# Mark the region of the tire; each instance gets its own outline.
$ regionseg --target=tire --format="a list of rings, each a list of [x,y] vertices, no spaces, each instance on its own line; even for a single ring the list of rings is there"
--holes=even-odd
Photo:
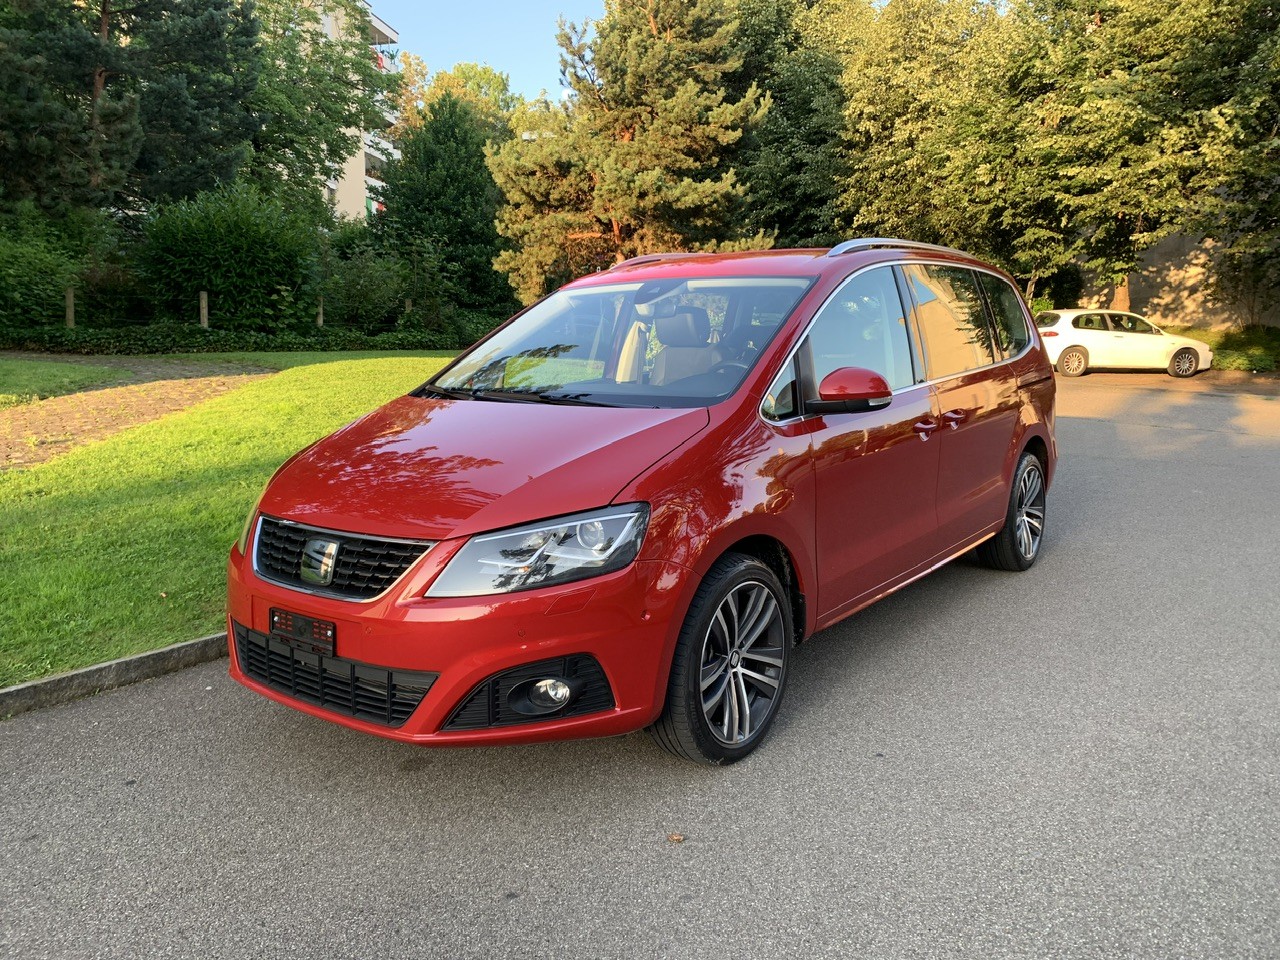
[[[1059,373],[1066,377],[1079,377],[1088,371],[1088,358],[1087,351],[1079,347],[1071,347],[1064,351],[1059,357],[1057,366]]]
[[[1172,356],[1167,369],[1170,376],[1177,378],[1191,378],[1198,372],[1199,364],[1199,356],[1195,349],[1188,347],[1178,349]]]
[[[978,558],[985,565],[995,569],[1018,572],[1027,570],[1034,564],[1042,544],[1046,513],[1046,495],[1044,468],[1038,457],[1029,452],[1024,452],[1015,471],[1004,525],[998,533],[977,547]]]
[[[794,636],[788,595],[772,570],[753,557],[731,553],[719,559],[704,578],[691,604],[676,645],[663,713],[649,729],[656,742],[670,753],[693,762],[716,765],[736,762],[751,753],[763,740],[781,706]]]

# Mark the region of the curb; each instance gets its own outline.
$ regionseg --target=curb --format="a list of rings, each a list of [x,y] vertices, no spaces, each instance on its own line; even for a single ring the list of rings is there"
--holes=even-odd
[[[53,676],[0,689],[0,720],[30,711],[50,707],[217,659],[228,655],[227,640],[224,632]]]

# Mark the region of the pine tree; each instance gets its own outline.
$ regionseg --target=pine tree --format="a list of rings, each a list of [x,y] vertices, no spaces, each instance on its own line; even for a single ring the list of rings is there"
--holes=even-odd
[[[500,249],[495,219],[501,196],[485,163],[485,145],[489,122],[456,96],[446,92],[432,103],[423,124],[406,132],[399,144],[401,156],[387,165],[378,197],[386,209],[373,223],[383,246],[395,253],[398,247],[426,242],[436,248],[453,278],[458,307],[504,313],[511,305],[509,288],[492,264]]]
[[[229,0],[96,0],[88,5],[31,2],[8,9],[0,20],[0,106],[3,116],[0,159],[6,196],[12,199],[32,198],[49,209],[122,206],[187,197],[234,177],[245,159],[253,121],[244,104],[256,75],[256,23],[250,11]]]
[[[515,126],[515,138],[491,155],[491,167],[510,204],[500,216],[499,230],[519,246],[498,259],[526,302],[537,297],[558,279],[653,250],[705,250],[747,245],[767,246],[772,238],[745,230],[740,213],[744,189],[730,163],[731,149],[766,110],[754,85],[738,98],[725,90],[742,61],[735,48],[735,25],[721,0],[607,0],[603,20],[579,27],[561,22],[562,72],[572,96],[565,108],[533,107],[518,118],[532,127]]]
[[[123,74],[122,55],[91,29],[83,10],[69,3],[47,3],[40,0],[22,0],[0,7],[0,206],[7,210],[27,200],[58,216],[79,208],[108,206],[124,186],[141,145],[137,94],[129,82],[107,85],[105,77]]]
[[[199,192],[233,180],[247,160],[255,123],[247,105],[256,87],[258,71],[258,23],[249,4],[240,5],[228,0],[169,0],[138,26],[129,48],[144,86],[139,107],[144,139],[133,173],[132,193],[143,201],[164,201],[190,198]]]

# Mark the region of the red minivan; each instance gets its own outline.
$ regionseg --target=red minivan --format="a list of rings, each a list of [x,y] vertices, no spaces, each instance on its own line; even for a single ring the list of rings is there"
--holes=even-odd
[[[959,251],[898,240],[865,239],[822,250],[642,256],[570,284],[510,320],[422,386],[301,451],[276,471],[230,555],[228,626],[232,677],[266,697],[359,730],[423,745],[500,744],[620,734],[648,727],[661,746],[692,761],[731,763],[759,746],[782,703],[792,645],[972,549],[998,570],[1025,570],[1038,556],[1056,455],[1052,369],[1025,305],[1008,276]]]

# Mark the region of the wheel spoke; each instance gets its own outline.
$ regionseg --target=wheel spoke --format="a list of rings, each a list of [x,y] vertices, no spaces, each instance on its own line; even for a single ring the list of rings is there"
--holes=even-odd
[[[721,677],[728,667],[728,657],[719,657],[716,661],[710,664],[706,664],[702,667],[700,690],[705,692],[708,687]]]
[[[739,718],[739,738],[743,740],[749,738],[752,728],[752,720],[750,704],[745,684],[740,671],[735,673],[734,679],[740,705]]]
[[[725,700],[725,695],[729,688],[730,680],[730,676],[727,672],[721,675],[718,687],[708,696],[704,696],[703,703],[704,714],[710,722],[714,709]]]
[[[1025,477],[1025,491],[1024,504],[1033,504],[1038,498],[1042,490],[1042,479],[1039,470],[1035,469],[1027,470]]]
[[[755,613],[754,619],[749,622],[739,643],[739,647],[745,654],[763,634],[773,621],[777,609],[777,605],[772,596],[762,587],[759,592],[763,599]]]
[[[769,665],[775,668],[781,669],[783,663],[780,649],[775,647],[762,647],[742,652],[743,662],[748,660]]]
[[[773,678],[745,667],[741,667],[738,672],[744,680],[750,680],[757,688],[761,692],[771,695],[778,688],[778,681]]]

